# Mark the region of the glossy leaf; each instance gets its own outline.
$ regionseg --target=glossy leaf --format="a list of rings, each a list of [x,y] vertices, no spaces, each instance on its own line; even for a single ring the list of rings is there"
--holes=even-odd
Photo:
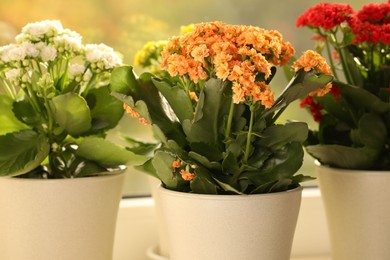
[[[0,94],[0,112],[1,110],[0,117],[0,135],[4,135],[8,133],[15,132],[29,128],[30,127],[18,120],[14,113],[12,109],[14,100],[11,98],[7,96],[3,95]]]
[[[68,94],[58,95],[52,99],[52,105],[53,115],[55,122],[59,124],[67,133],[73,136],[77,136],[81,135],[86,132],[91,128],[91,117],[90,110],[85,99],[78,95],[74,93],[66,93]]]
[[[137,155],[116,144],[109,141],[105,139],[96,137],[85,137],[81,142],[77,150],[76,155],[83,157],[89,160],[97,162],[103,165],[110,166],[122,165],[126,164],[131,161],[137,164],[143,163],[148,157],[140,155]]]
[[[187,140],[192,143],[204,143],[218,147],[221,144],[218,142],[219,130],[224,115],[226,115],[230,105],[230,99],[225,94],[226,83],[224,83],[220,80],[216,79],[209,79],[204,85],[204,87],[199,97],[199,101],[197,106],[195,115],[193,121],[185,120],[183,126],[187,136]]]
[[[172,86],[169,81],[165,81],[160,79],[153,79],[153,82],[156,87],[161,93],[167,101],[171,107],[173,111],[180,121],[182,122],[186,119],[192,119],[194,115],[194,112],[191,100],[185,90],[177,86]],[[176,101],[180,100],[180,102]]]
[[[114,128],[118,123],[124,114],[123,103],[117,99],[110,95],[108,87],[101,87],[99,88],[91,89],[86,97],[87,103],[91,111],[92,123],[92,130],[97,131],[106,130]]]
[[[50,145],[47,137],[31,130],[22,130],[22,131],[10,133],[0,136],[0,176],[13,176],[26,173],[34,169],[40,165],[49,154]]]
[[[172,172],[172,162],[177,159],[171,154],[167,152],[161,151],[157,151],[154,156],[152,160],[152,163],[158,177],[162,182],[166,188],[174,190],[182,190],[186,188],[184,187],[189,185],[189,183],[183,180],[180,176],[176,175]]]
[[[312,145],[306,147],[307,152],[319,160],[322,164],[331,166],[336,167],[348,169],[368,169],[375,159],[377,155],[377,151],[365,148],[356,148],[347,146],[335,145]]]
[[[135,74],[132,67],[128,66],[124,66],[116,69],[112,72],[110,83],[110,87],[113,96],[132,107],[138,109],[137,111],[141,116],[145,118],[153,125],[157,125],[168,139],[174,139],[178,144],[183,145],[185,142],[185,138],[180,125],[174,119],[167,116],[166,111],[171,109],[171,108],[164,103],[159,94],[157,88],[153,85],[152,80],[153,75],[149,73],[145,73],[138,77]]]

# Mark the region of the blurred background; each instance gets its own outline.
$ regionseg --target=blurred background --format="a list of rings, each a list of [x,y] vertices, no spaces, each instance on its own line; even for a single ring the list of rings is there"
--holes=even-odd
[[[298,16],[311,6],[324,1],[310,0],[239,0],[142,0],[31,0],[0,0],[0,45],[11,43],[24,25],[32,22],[49,19],[60,20],[64,27],[75,31],[82,35],[84,43],[104,43],[112,47],[123,55],[123,59],[126,64],[133,65],[135,54],[145,44],[150,41],[164,40],[180,33],[180,26],[189,24],[216,20],[231,24],[253,25],[267,29],[273,29],[278,30],[286,41],[291,41],[298,56],[305,50],[314,48],[314,43],[311,39],[312,34],[307,28],[296,28],[295,23]],[[112,136],[125,135],[144,140],[153,140],[152,134],[149,128],[139,124],[126,115],[118,128],[112,131]],[[130,168],[124,191],[125,196],[143,196],[149,193],[148,179],[145,175]],[[299,108],[299,103],[295,102],[287,109],[282,119],[302,120],[307,122],[313,128],[314,124],[308,112]],[[281,70],[271,84],[276,94],[280,93],[287,83]],[[313,159],[306,155],[302,170],[302,174],[314,175]],[[367,0],[346,0],[342,1],[326,1],[350,4],[355,10],[359,10],[362,6],[371,2]],[[143,69],[135,67],[136,73],[141,73]],[[387,2],[376,0],[377,3]]]

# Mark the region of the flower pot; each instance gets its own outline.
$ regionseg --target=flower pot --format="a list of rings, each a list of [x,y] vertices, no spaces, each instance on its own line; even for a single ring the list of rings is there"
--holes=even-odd
[[[169,260],[235,260],[239,259],[252,260],[286,260],[290,259],[291,248],[300,206],[302,187],[285,192],[255,195],[207,195],[177,192],[165,189],[161,185],[157,191],[161,204],[162,216],[168,232]]]
[[[5,260],[57,260],[82,259],[107,260],[112,258],[117,213],[121,197],[124,178],[124,172],[116,174],[72,179],[44,179],[0,178],[0,259]]]
[[[166,224],[165,226],[162,222],[162,212],[160,198],[158,194],[157,195],[157,190],[161,183],[161,181],[155,177],[149,176],[148,177],[149,183],[151,190],[151,194],[154,201],[154,205],[157,221],[157,225],[158,243],[157,247],[153,247],[153,251],[157,256],[157,254],[161,257],[168,257],[169,255],[169,250],[167,234],[168,232],[166,229]],[[156,258],[150,258],[154,260]],[[149,252],[148,255],[150,255]]]
[[[390,213],[390,206],[389,202],[390,194],[390,172],[386,171],[367,171],[338,169],[317,165],[316,169],[325,209],[328,225],[331,245],[332,257],[333,260],[344,260],[348,259],[361,260],[379,260],[390,259],[390,249],[389,245],[390,231],[389,219]]]

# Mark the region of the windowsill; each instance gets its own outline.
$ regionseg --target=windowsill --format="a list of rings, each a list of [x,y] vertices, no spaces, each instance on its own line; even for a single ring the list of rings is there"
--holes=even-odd
[[[148,260],[146,252],[149,247],[158,244],[157,223],[156,216],[154,210],[154,203],[152,198],[147,197],[145,198],[139,198],[123,199],[120,204],[120,209],[118,215],[115,246],[114,247],[114,260],[127,260],[131,259],[144,260]],[[308,187],[303,190],[301,207],[296,229],[292,250],[292,260],[330,260],[329,254],[330,250],[326,221],[319,189],[315,187]]]

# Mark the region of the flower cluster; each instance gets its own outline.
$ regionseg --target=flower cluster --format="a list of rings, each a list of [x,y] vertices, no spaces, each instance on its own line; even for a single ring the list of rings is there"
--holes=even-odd
[[[108,130],[116,126],[123,114],[123,104],[111,96],[108,89],[109,80],[112,70],[122,64],[122,59],[112,48],[103,44],[82,44],[82,38],[78,33],[62,27],[60,21],[47,20],[28,24],[24,27],[13,43],[0,47],[0,107],[3,123],[0,132],[0,175],[19,175],[32,171],[50,178],[79,177],[105,171],[109,167],[115,168],[118,164],[122,164],[123,160],[109,160],[99,155],[92,158],[85,152],[92,148],[97,154],[103,149],[122,153],[123,151],[104,139]],[[16,157],[17,163],[13,163]]]
[[[362,42],[377,43],[390,44],[390,3],[389,3],[375,4],[370,4],[366,5],[360,10],[356,12],[351,21],[350,24],[352,31],[356,36],[353,43],[364,43]]]
[[[200,80],[204,80],[214,76],[222,80],[228,80],[233,83],[234,101],[236,103],[244,102],[249,100],[255,102],[260,100],[265,107],[271,107],[274,101],[273,94],[269,86],[266,81],[271,75],[271,70],[272,66],[286,64],[294,53],[294,49],[289,42],[284,42],[280,33],[274,30],[270,31],[256,27],[248,26],[244,26],[228,25],[221,22],[213,22],[205,24],[196,24],[192,32],[179,37],[175,37],[171,39],[162,53],[162,68],[168,71],[171,76],[185,76],[186,80],[190,80],[196,83]]]
[[[137,52],[134,59],[134,65],[136,66],[140,66],[143,68],[147,69],[152,73],[159,76],[164,76],[164,71],[160,70],[161,56],[160,54],[167,43],[167,41],[153,41],[146,43],[142,48],[142,49]]]
[[[308,9],[297,19],[296,24],[298,26],[308,26],[312,28],[318,28],[320,27],[326,30],[330,30],[336,26],[341,24],[346,21],[349,21],[353,12],[352,6],[346,4],[342,4],[334,3],[336,4],[326,3],[321,3]]]
[[[332,89],[329,94],[320,97],[308,96],[301,101],[301,106],[308,109],[319,124],[318,130],[311,131],[312,137],[307,147],[308,152],[322,163],[344,168],[371,169],[390,169],[389,146],[388,148],[390,128],[388,122],[390,111],[389,95],[390,77],[390,0],[386,3],[376,4],[372,3],[364,6],[359,11],[354,11],[349,5],[333,3],[321,3],[309,8],[297,20],[297,27],[305,26],[311,29],[315,34],[318,52],[326,51],[330,62],[332,73],[335,77]],[[341,160],[340,155],[345,156]],[[373,137],[368,137],[371,133]]]
[[[110,71],[122,63],[121,59],[113,49],[103,44],[89,44],[83,45],[81,36],[77,33],[68,29],[64,29],[59,21],[53,21],[48,20],[29,24],[23,28],[21,34],[16,36],[16,43],[9,44],[0,48],[0,73],[3,84],[7,89],[11,93],[15,96],[18,87],[24,88],[31,84],[34,71],[40,74],[41,78],[46,78],[46,82],[50,81],[56,84],[60,79],[68,84],[73,81],[76,84],[80,85],[80,89],[86,89],[87,85],[94,84],[104,80],[107,81]],[[68,78],[60,78],[65,75]]]
[[[283,92],[275,100],[271,88],[271,81],[276,72],[276,67],[287,64],[295,51],[289,42],[284,42],[280,33],[251,26],[230,25],[220,22],[209,22],[191,25],[182,35],[169,39],[161,55],[161,70],[168,72],[164,77],[157,77],[153,74],[146,72],[139,76],[135,75],[132,67],[126,66],[114,69],[111,79],[112,95],[123,101],[129,113],[134,114],[148,121],[161,143],[153,151],[153,156],[139,168],[159,178],[168,189],[186,192],[218,194],[250,194],[275,192],[294,188],[309,177],[300,174],[294,175],[302,164],[303,154],[302,144],[307,137],[307,124],[299,122],[290,122],[286,124],[277,124],[278,117],[291,102],[308,94],[313,95],[324,94],[329,90],[332,79],[328,65],[321,56],[311,51],[305,52],[294,64],[295,75]],[[146,150],[137,141],[135,150]]]

